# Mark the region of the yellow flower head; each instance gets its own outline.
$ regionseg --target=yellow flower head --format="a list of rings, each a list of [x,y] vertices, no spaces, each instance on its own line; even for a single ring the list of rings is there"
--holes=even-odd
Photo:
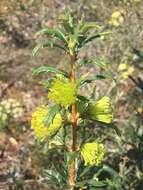
[[[143,107],[138,107],[137,110],[138,113],[142,114],[143,112]]]
[[[112,18],[116,18],[116,19],[120,17],[121,17],[121,12],[120,11],[117,11],[113,12],[111,16]]]
[[[67,79],[62,77],[57,77],[53,82],[49,92],[48,97],[49,99],[54,101],[58,104],[62,105],[63,106],[69,106],[75,102],[76,100],[76,85],[71,82]]]
[[[81,150],[81,154],[84,160],[86,166],[87,165],[96,165],[96,166],[100,164],[104,157],[105,153],[105,149],[103,145],[104,144],[95,143],[97,142],[93,142],[91,143],[87,143],[82,146]]]
[[[120,11],[116,11],[112,13],[111,18],[109,22],[109,24],[110,24],[115,27],[117,27],[124,22],[124,17],[123,17],[121,12]]]
[[[121,63],[118,68],[118,70],[120,73],[121,78],[123,79],[127,79],[129,76],[130,75],[134,72],[134,67],[127,64]]]
[[[108,124],[112,122],[113,116],[113,110],[111,104],[110,98],[106,96],[103,97],[99,100],[97,102],[93,102],[89,104],[88,110],[90,118],[94,120],[100,121],[105,123],[109,123]]]
[[[60,114],[56,114],[55,118],[53,119],[53,123],[49,125],[46,125],[44,121],[48,114],[48,108],[45,106],[41,106],[36,109],[36,111],[32,114],[31,127],[33,130],[34,128],[35,136],[38,138],[36,139],[45,140],[47,138],[49,138],[55,134],[60,128],[61,127],[62,119]]]
[[[118,71],[123,71],[127,69],[127,64],[123,63],[121,63],[120,65],[119,63]]]

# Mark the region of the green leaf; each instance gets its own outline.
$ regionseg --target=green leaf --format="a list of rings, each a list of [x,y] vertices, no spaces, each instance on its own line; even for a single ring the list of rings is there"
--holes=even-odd
[[[86,109],[88,105],[88,103],[84,101],[77,101],[77,109],[80,114],[84,113],[84,112]]]
[[[49,178],[50,182],[56,184],[58,187],[60,183],[59,179],[61,177],[59,175],[56,171],[52,170],[45,170],[44,172],[45,176]]]
[[[101,32],[94,35],[88,38],[83,42],[82,46],[88,43],[89,42],[90,42],[95,39],[98,38],[100,38],[102,36],[108,35],[112,33],[113,32],[107,31],[105,32]]]
[[[85,103],[90,101],[91,100],[90,97],[79,95],[77,96],[79,100],[86,102]]]
[[[91,77],[90,77],[81,81],[80,85],[82,85],[86,83],[90,83],[96,80],[99,80],[107,78],[103,75],[96,75]]]
[[[60,176],[61,174],[62,180],[62,181],[66,183],[66,182],[68,175],[68,174],[65,168],[63,167],[65,166],[60,163],[57,163],[56,159],[55,161],[53,161],[54,166],[57,172],[57,174],[58,172]],[[63,164],[64,164],[64,163],[63,162]]]
[[[91,173],[91,170],[92,166],[87,166],[89,167],[85,167],[83,171],[81,172],[79,176],[80,178],[87,175],[90,171]]]
[[[94,180],[89,180],[88,184],[93,187],[100,188],[107,187],[107,184],[104,182],[102,182]]]
[[[86,83],[90,83],[96,80],[109,79],[115,80],[111,74],[110,73],[107,73],[103,74],[98,74],[94,76],[88,77],[84,79],[79,79],[79,82],[78,80],[77,85],[81,86],[82,85]]]
[[[52,83],[54,79],[54,77],[50,78],[48,78],[48,79],[43,81],[38,84],[40,84],[45,88],[47,89],[50,88]]]
[[[105,68],[107,65],[108,64],[105,60],[101,59],[96,59],[91,61],[93,62],[93,63],[100,67]]]
[[[117,135],[121,137],[121,131],[117,128],[119,127],[115,126],[112,122],[110,125],[109,123],[109,127],[112,127],[115,131]]]
[[[81,34],[85,34],[87,32],[91,29],[97,28],[101,28],[96,24],[98,23],[92,22],[88,22],[86,23],[81,27],[80,32]]]
[[[96,65],[102,68],[107,68],[105,67],[109,64],[108,63],[106,60],[102,59],[98,59],[94,58],[96,59],[93,58],[91,59],[84,59],[79,63],[78,68],[82,67],[80,66],[91,64]]]
[[[40,67],[33,69],[32,73],[35,75],[45,72],[48,73],[50,72],[51,73],[61,74],[65,76],[66,74],[67,76],[67,74],[61,71],[56,68],[47,66],[40,66]]]
[[[104,165],[102,169],[104,170],[102,171],[105,171],[109,173],[113,178],[120,178],[120,177],[117,171],[114,170],[114,169],[107,165]]]
[[[39,42],[37,46],[34,48],[32,52],[33,56],[35,56],[40,49],[48,47],[52,48],[55,47],[59,48],[65,51],[66,51],[65,47],[56,43],[52,41],[41,41],[43,42]]]
[[[67,184],[64,182],[62,177],[55,171],[54,171],[51,173],[50,174],[48,169],[46,172],[45,170],[45,174],[43,180],[40,181],[42,182],[47,185],[45,186],[49,188],[47,189],[51,188],[49,189],[58,189],[56,188],[61,189],[67,189]]]
[[[77,182],[76,185],[77,187],[81,187],[90,186],[98,188],[106,187],[108,185],[104,182],[102,182],[94,180],[83,180],[85,181]]]
[[[51,124],[52,123],[54,118],[56,114],[60,112],[61,108],[60,106],[56,104],[57,105],[55,105],[51,107],[50,108],[47,115],[45,120],[44,121],[47,126]]]
[[[66,32],[70,33],[70,34],[74,32],[74,23],[73,18],[70,13],[71,12],[66,12],[64,16],[61,18],[60,17],[60,21],[61,21],[63,25],[65,30],[66,30]]]
[[[45,28],[41,30],[36,33],[36,35],[46,35],[50,36],[55,37],[67,44],[66,36],[65,36],[63,32],[62,34],[62,31],[58,29]]]

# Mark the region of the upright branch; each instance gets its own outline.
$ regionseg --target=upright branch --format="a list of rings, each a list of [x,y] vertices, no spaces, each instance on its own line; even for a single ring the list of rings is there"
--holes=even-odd
[[[61,22],[61,26],[52,28],[47,27],[40,30],[36,35],[42,36],[46,36],[46,39],[39,42],[32,52],[34,56],[40,49],[49,47],[50,48],[58,48],[68,54],[70,58],[71,70],[70,74],[65,71],[49,66],[41,66],[33,70],[33,74],[39,74],[44,72],[49,73],[49,72],[55,74],[46,84],[48,90],[48,101],[52,101],[54,106],[46,105],[39,106],[33,114],[31,123],[35,133],[36,137],[43,141],[48,139],[49,141],[53,139],[57,136],[63,140],[63,137],[60,129],[64,126],[68,128],[69,122],[62,120],[63,113],[66,109],[66,115],[68,118],[69,110],[71,115],[70,121],[71,125],[71,134],[66,136],[70,143],[67,151],[65,141],[63,142],[64,152],[67,157],[70,153],[70,164],[69,159],[65,159],[65,162],[52,170],[53,172],[50,170],[49,176],[51,176],[51,182],[60,187],[60,189],[68,189],[73,190],[78,185],[81,189],[85,188],[84,183],[77,183],[81,180],[77,173],[79,165],[76,165],[76,160],[75,155],[78,155],[78,159],[81,161],[82,166],[81,170],[84,170],[84,166],[95,166],[100,164],[103,160],[105,151],[103,144],[97,142],[93,139],[86,141],[81,141],[81,137],[77,135],[78,120],[80,115],[80,121],[92,122],[97,121],[108,124],[112,122],[113,114],[110,98],[105,96],[98,100],[93,99],[91,94],[91,100],[84,95],[81,100],[77,93],[82,85],[90,83],[95,80],[99,79],[98,74],[89,78],[83,77],[77,78],[78,69],[88,63],[96,63],[96,62],[89,59],[87,61],[83,59],[78,66],[77,60],[78,54],[85,45],[95,39],[103,36],[109,34],[109,32],[105,31],[103,27],[99,26],[94,22],[86,22],[83,17],[77,21],[68,13],[59,20]],[[54,140],[54,149],[60,149],[59,143],[56,144],[57,140]],[[105,67],[105,63],[97,61],[98,66]],[[80,148],[77,152],[77,141],[83,143],[78,144]],[[85,129],[79,127],[78,130],[82,133]],[[91,183],[87,181],[87,188]],[[105,79],[104,75],[100,79]],[[61,171],[66,170],[63,172],[59,172],[61,167]],[[91,29],[95,31],[90,33]]]
[[[75,102],[72,106],[71,117],[71,124],[72,128],[71,133],[71,141],[70,150],[69,150],[72,154],[75,150],[76,152],[76,146],[77,136],[76,132],[77,124],[77,107]],[[72,187],[70,188],[74,188],[75,184],[76,176],[75,166],[75,162],[74,158],[71,162],[70,166],[69,175],[69,185]],[[71,61],[71,74],[70,78],[71,82],[76,83],[77,72],[76,71],[76,63],[75,65],[76,59],[76,54],[72,54],[74,55],[70,55]]]

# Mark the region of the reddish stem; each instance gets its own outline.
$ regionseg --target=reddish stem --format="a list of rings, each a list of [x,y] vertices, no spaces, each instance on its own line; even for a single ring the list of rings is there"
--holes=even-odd
[[[71,137],[72,135],[71,144],[69,150],[71,152],[77,151],[76,150],[76,146],[77,136],[76,132],[77,122],[77,107],[75,102],[72,106],[71,117],[71,122],[72,126]],[[76,177],[75,164],[75,160],[74,158],[71,162],[70,166],[69,175],[69,184],[72,189],[74,188],[75,184]],[[75,66],[76,57],[77,56],[73,55],[71,57],[71,63],[72,67],[71,74],[71,82],[75,83],[76,81],[76,64]]]

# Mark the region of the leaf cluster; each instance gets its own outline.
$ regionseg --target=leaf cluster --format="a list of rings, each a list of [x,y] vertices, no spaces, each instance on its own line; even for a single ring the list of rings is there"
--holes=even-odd
[[[38,44],[33,50],[33,55],[35,55],[39,50],[39,49],[48,47],[52,48],[56,48],[55,47],[65,51],[65,52],[70,54],[73,55],[74,53],[78,53],[83,46],[95,39],[107,35],[111,32],[100,26],[95,22],[85,22],[84,17],[83,15],[80,20],[77,22],[76,23],[74,19],[71,15],[71,14],[68,13],[63,16],[63,17],[59,19],[60,25],[59,27],[51,28],[48,27],[44,28],[35,34],[38,36],[44,36],[48,38],[38,43]],[[91,34],[90,31],[90,30],[94,30],[97,31]]]

